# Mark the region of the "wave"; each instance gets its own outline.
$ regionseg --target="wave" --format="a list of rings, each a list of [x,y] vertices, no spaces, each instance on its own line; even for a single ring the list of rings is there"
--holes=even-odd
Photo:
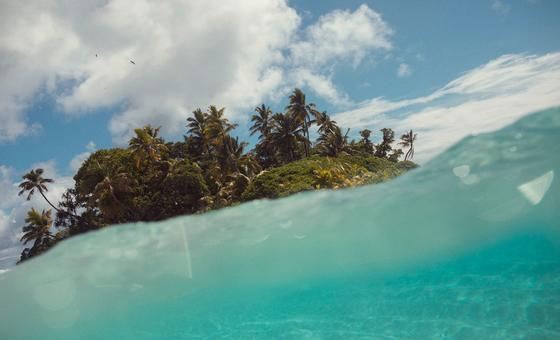
[[[531,243],[536,250],[557,241],[560,210],[558,181],[560,133],[560,109],[555,108],[528,116],[508,127],[492,133],[468,137],[422,167],[387,183],[343,190],[301,193],[284,199],[255,201],[206,214],[180,217],[162,222],[129,224],[79,236],[63,242],[47,253],[0,276],[0,305],[10,307],[0,309],[0,333],[9,338],[130,338],[187,338],[191,335],[219,337],[229,334],[238,337],[264,337],[282,334],[298,338],[309,335],[359,337],[375,331],[364,326],[370,319],[386,322],[387,338],[403,331],[422,332],[422,328],[413,322],[418,311],[406,311],[407,307],[421,308],[411,299],[401,301],[402,315],[387,319],[361,302],[375,296],[382,301],[393,294],[420,287],[438,287],[426,277],[449,277],[446,268],[459,277],[468,275],[451,267],[432,267],[444,262],[456,261],[521,235],[543,234],[546,241]],[[261,317],[263,299],[284,311],[273,318]],[[332,303],[340,308],[322,313],[307,313],[312,307]],[[420,270],[428,270],[412,285],[407,286],[401,280]],[[550,245],[549,261],[560,263],[560,250]],[[434,293],[433,306],[446,306],[446,297]],[[450,321],[440,329],[454,332],[463,327]],[[560,332],[559,326],[545,327],[540,323],[540,331]],[[372,290],[373,282],[392,281],[378,290]],[[321,318],[333,321],[337,326],[321,324]]]

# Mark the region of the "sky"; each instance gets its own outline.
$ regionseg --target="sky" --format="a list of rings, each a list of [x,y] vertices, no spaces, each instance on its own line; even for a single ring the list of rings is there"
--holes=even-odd
[[[360,129],[369,128],[377,139],[381,128],[390,127],[399,135],[410,128],[419,133],[414,160],[423,164],[465,136],[499,129],[528,113],[560,104],[560,2],[553,0],[476,0],[470,1],[320,0],[161,0],[68,0],[18,1],[0,0],[0,183],[0,270],[20,250],[18,240],[26,211],[32,206],[42,209],[47,206],[37,198],[27,202],[17,196],[17,185],[25,171],[41,166],[55,182],[48,194],[55,202],[66,188],[73,185],[72,176],[89,154],[97,149],[125,145],[133,129],[148,123],[161,127],[166,140],[182,140],[186,119],[194,109],[213,104],[226,107],[228,117],[240,124],[237,134],[248,141],[247,126],[254,107],[264,102],[278,112],[285,108],[287,96],[294,87],[301,87],[320,110],[326,110],[355,137]]]

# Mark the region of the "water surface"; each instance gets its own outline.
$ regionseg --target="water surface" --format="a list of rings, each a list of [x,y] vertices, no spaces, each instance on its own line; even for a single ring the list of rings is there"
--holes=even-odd
[[[465,139],[424,166],[388,183],[345,190],[304,193],[276,201],[258,201],[202,215],[182,217],[159,223],[120,226],[72,238],[45,254],[0,276],[0,339],[90,339],[285,338],[301,339],[376,338],[455,338],[459,339],[494,338],[560,339],[560,191],[556,177],[559,168],[560,110],[552,109],[532,115],[500,131]]]

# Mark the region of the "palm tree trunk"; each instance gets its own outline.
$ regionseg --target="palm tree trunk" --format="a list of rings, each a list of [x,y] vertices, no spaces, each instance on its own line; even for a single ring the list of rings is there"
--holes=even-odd
[[[304,149],[306,157],[309,157],[309,152],[308,148],[309,142],[309,134],[307,124],[307,120],[304,116],[303,122],[304,134],[307,140],[307,143],[304,143]]]
[[[233,151],[230,144],[227,142],[225,142],[226,140],[224,136],[224,141],[227,151],[228,155],[228,159],[229,157],[230,159],[233,154]],[[237,171],[238,171],[237,163],[235,161],[234,166],[234,170]]]
[[[41,189],[39,189],[39,191],[42,196],[47,202],[50,206],[58,212],[60,212],[60,209],[56,208],[46,197]]]
[[[405,160],[404,158],[405,162],[407,160],[410,155],[411,157],[411,153],[413,149],[411,146],[405,155]]]
[[[48,200],[40,188],[39,191],[42,196],[52,208],[56,210],[59,214],[61,211],[61,210],[57,208]],[[83,221],[82,217],[79,216],[71,213],[68,211],[64,212],[78,219]]]
[[[293,149],[293,145],[292,144],[289,148],[289,162],[292,162],[294,159]]]
[[[39,246],[42,241],[42,235],[40,236],[39,237],[35,239],[34,243],[31,249],[32,249],[36,250]]]

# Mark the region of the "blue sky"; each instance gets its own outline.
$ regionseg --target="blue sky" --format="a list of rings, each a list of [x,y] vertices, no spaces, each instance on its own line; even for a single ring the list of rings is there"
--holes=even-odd
[[[382,55],[374,51],[357,67],[353,67],[350,62],[338,62],[328,66],[332,71],[333,83],[357,103],[375,97],[383,97],[395,100],[426,95],[467,71],[505,54],[516,53],[529,53],[542,54],[560,50],[560,24],[557,19],[560,8],[558,1],[503,1],[504,10],[494,9],[492,1],[449,2],[443,1],[293,1],[289,3],[302,18],[302,30],[311,25],[321,16],[338,9],[353,11],[363,4],[378,12],[394,32],[390,39],[394,49]],[[61,174],[68,174],[72,171],[67,165],[75,155],[85,151],[85,145],[92,141],[99,147],[110,147],[113,143],[107,125],[111,116],[120,107],[98,108],[76,118],[67,114],[57,107],[55,99],[49,94],[38,90],[30,99],[25,112],[27,121],[40,124],[42,128],[36,133],[0,143],[0,162],[22,172],[37,162],[55,159]],[[308,91],[310,99],[332,113],[342,109]],[[407,64],[411,74],[402,78],[396,75],[399,64]],[[280,111],[286,100],[278,102],[268,101],[276,109]],[[170,134],[171,139],[180,138],[178,134]]]
[[[253,108],[263,101],[279,111],[285,106],[287,93],[296,86],[303,87],[310,100],[333,115],[342,126],[351,127],[353,134],[366,127],[375,131],[386,126],[401,132],[412,127],[420,132],[417,154],[419,163],[428,160],[465,135],[496,129],[531,111],[560,104],[560,2],[553,0],[402,1],[386,0],[370,1],[298,0],[235,1],[201,0],[139,1],[124,0],[67,2],[51,0],[39,3],[27,2],[2,3],[0,10],[0,121],[0,235],[17,224],[30,204],[13,198],[14,186],[25,171],[40,163],[58,183],[51,193],[53,200],[72,182],[71,177],[76,167],[92,150],[125,144],[132,128],[148,123],[162,126],[166,138],[177,141],[185,133],[184,121],[195,107],[213,104],[226,106],[231,119],[240,123],[239,135],[247,140],[246,124]]]
[[[363,100],[380,95],[395,98],[418,96],[443,85],[460,74],[504,54],[515,53],[543,53],[557,51],[560,47],[560,40],[556,38],[560,30],[560,24],[557,19],[560,12],[560,3],[553,1],[517,1],[505,2],[509,9],[506,13],[494,10],[491,1],[463,1],[430,0],[426,1],[370,1],[365,3],[379,12],[395,31],[392,40],[395,46],[392,52],[393,58],[374,68],[366,68],[366,73],[359,70],[348,77],[339,76],[344,83],[343,87],[355,97]],[[317,15],[323,14],[340,6],[341,1],[298,1],[293,4],[302,11],[308,11]],[[394,77],[396,64],[401,60],[414,68],[414,77],[409,77],[404,80]],[[364,1],[343,1],[343,8],[355,9]],[[364,82],[372,84],[371,88],[364,88],[359,85]]]

